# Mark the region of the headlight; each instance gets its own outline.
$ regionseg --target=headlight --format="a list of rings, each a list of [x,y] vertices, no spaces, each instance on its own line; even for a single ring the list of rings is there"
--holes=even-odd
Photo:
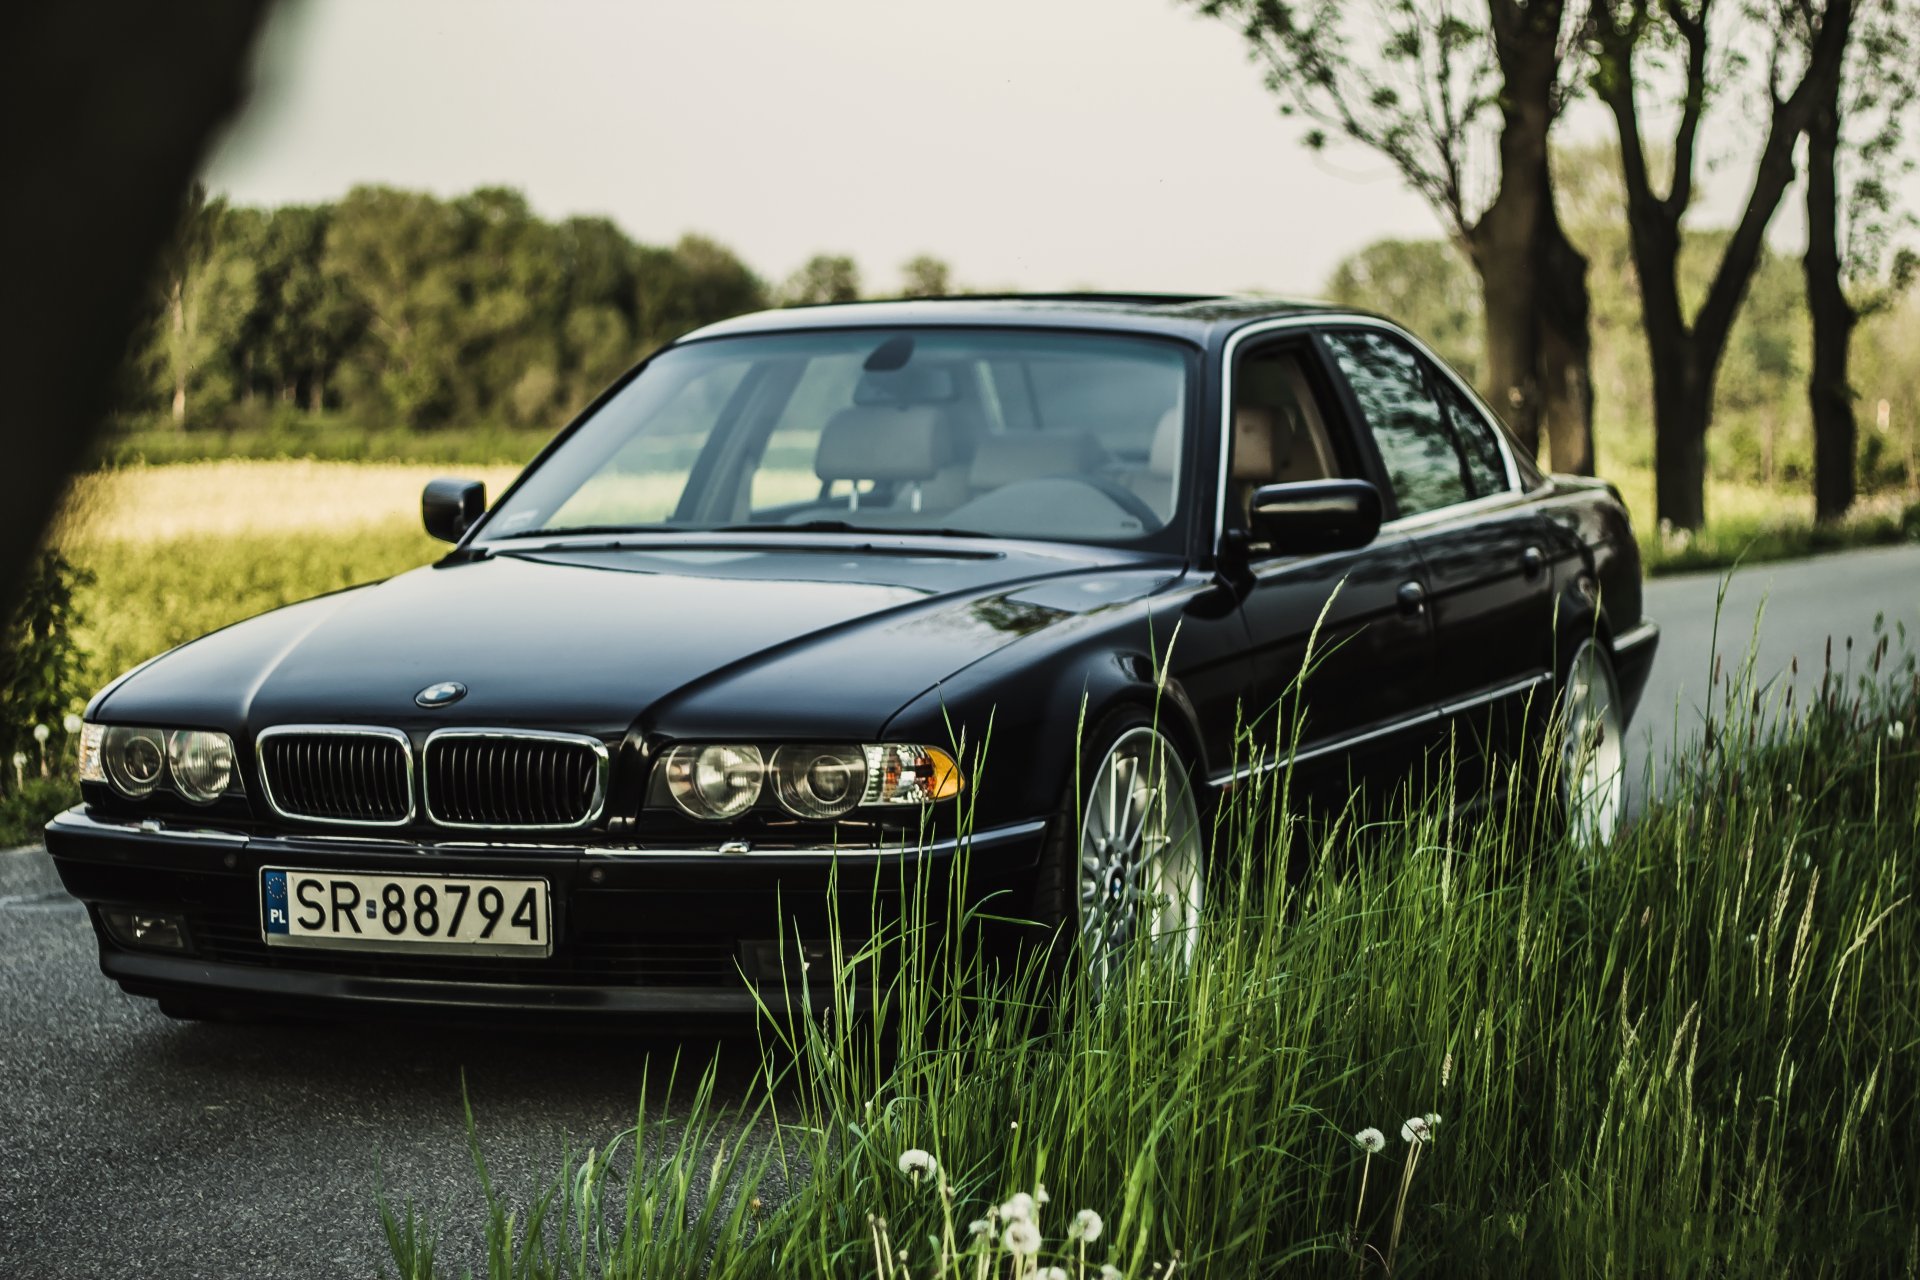
[[[82,782],[104,783],[108,780],[102,756],[103,739],[106,731],[104,725],[85,723],[78,736],[78,753],[77,770],[78,780]]]
[[[156,729],[113,726],[105,729],[101,749],[101,755],[107,779],[117,791],[129,798],[143,798],[153,791],[165,768],[167,753],[162,731]]]
[[[868,767],[865,752],[859,747],[789,744],[774,750],[770,765],[776,797],[783,806],[798,817],[818,819],[836,818],[862,802],[867,790]]]
[[[963,776],[951,754],[926,745],[866,745],[867,783],[863,804],[923,804],[958,796],[965,785]]]
[[[671,749],[663,761],[669,793],[681,810],[701,820],[721,820],[736,817],[752,806],[761,796],[765,764],[759,748],[748,745],[716,745],[703,747],[681,746]]]
[[[197,804],[210,804],[226,793],[233,777],[233,743],[225,733],[195,730],[175,730],[168,736],[168,761],[175,791],[184,799]]]

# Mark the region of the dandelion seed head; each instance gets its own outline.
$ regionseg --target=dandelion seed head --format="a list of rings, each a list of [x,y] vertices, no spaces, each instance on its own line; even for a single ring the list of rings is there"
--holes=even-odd
[[[930,1177],[938,1173],[938,1161],[927,1151],[916,1148],[910,1148],[899,1155],[897,1163],[901,1173],[913,1178],[916,1182],[923,1176]]]
[[[1019,1219],[1009,1222],[1002,1238],[1002,1244],[1009,1252],[1020,1258],[1031,1256],[1037,1252],[1041,1243],[1041,1236],[1038,1228],[1029,1220]]]
[[[24,751],[17,751],[13,754],[12,763],[16,769],[23,769],[28,762],[28,757]]]
[[[1905,734],[1905,726],[1903,722],[1896,720],[1889,724],[1887,733],[1889,738],[1896,743],[1901,741]]]
[[[83,718],[79,714],[68,713],[63,720],[63,729],[69,735],[77,734],[84,728]]]
[[[999,1206],[1000,1217],[1010,1222],[1019,1221],[1032,1222],[1036,1205],[1034,1197],[1024,1192],[1018,1192],[1006,1202]]]
[[[32,735],[37,744],[45,745],[51,737],[51,729],[45,723],[38,723],[33,726]]]
[[[1431,1133],[1424,1117],[1416,1116],[1404,1121],[1401,1130],[1401,1137],[1408,1143],[1424,1142],[1430,1139]]]
[[[1071,1280],[1069,1274],[1065,1269],[1058,1266],[1051,1266],[1032,1273],[1040,1280]]]
[[[1429,1136],[1437,1135],[1437,1131],[1440,1126],[1442,1117],[1438,1112],[1429,1112],[1422,1117],[1429,1131]]]
[[[1386,1139],[1381,1131],[1376,1128],[1369,1127],[1361,1130],[1353,1135],[1353,1139],[1358,1146],[1370,1154],[1378,1153],[1384,1149]]]
[[[984,1237],[992,1231],[992,1222],[989,1218],[974,1219],[969,1225],[968,1230],[970,1235],[977,1238]]]
[[[1037,1183],[1033,1195],[1034,1204],[1043,1206],[1050,1202],[1051,1197],[1043,1183]]]
[[[1100,1280],[1123,1280],[1122,1274],[1118,1268],[1110,1264],[1103,1264],[1098,1273]]]
[[[1103,1221],[1098,1213],[1091,1209],[1081,1209],[1076,1215],[1068,1230],[1069,1240],[1093,1243],[1099,1239],[1104,1229]]]

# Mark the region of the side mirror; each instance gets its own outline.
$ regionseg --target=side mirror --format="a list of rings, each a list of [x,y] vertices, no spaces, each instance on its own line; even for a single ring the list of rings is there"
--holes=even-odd
[[[1290,554],[1312,554],[1362,548],[1376,539],[1383,519],[1379,491],[1367,481],[1339,479],[1268,485],[1254,491],[1248,512],[1252,540],[1269,544],[1279,552]]]
[[[452,478],[441,478],[428,482],[422,494],[422,518],[427,532],[434,538],[449,542],[458,542],[486,510],[485,485],[479,482]]]

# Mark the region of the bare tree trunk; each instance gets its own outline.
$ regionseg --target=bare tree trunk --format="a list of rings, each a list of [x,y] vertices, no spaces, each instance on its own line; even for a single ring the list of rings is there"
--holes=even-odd
[[[1524,235],[1514,244],[1504,228],[1496,229],[1492,208],[1476,228],[1474,260],[1481,277],[1487,367],[1485,386],[1490,401],[1522,448],[1532,457],[1540,451],[1540,399],[1535,377],[1539,362],[1538,331],[1534,306],[1535,282],[1529,264],[1531,234]]]
[[[1544,206],[1536,275],[1539,380],[1548,439],[1550,469],[1563,474],[1591,475],[1595,470],[1591,357],[1590,295],[1587,284],[1588,261],[1567,239],[1549,199]]]
[[[1842,517],[1855,500],[1855,464],[1857,429],[1848,377],[1851,338],[1858,318],[1843,289],[1838,241],[1838,183],[1836,165],[1840,139],[1839,83],[1837,77],[1815,110],[1808,126],[1807,243],[1804,266],[1812,332],[1812,358],[1809,393],[1814,449],[1814,481],[1816,520],[1829,521]]]
[[[170,313],[174,347],[171,361],[174,383],[171,411],[173,424],[177,428],[184,428],[187,402],[187,369],[183,353],[185,340],[184,301],[184,281],[177,276],[172,283],[170,298]]]

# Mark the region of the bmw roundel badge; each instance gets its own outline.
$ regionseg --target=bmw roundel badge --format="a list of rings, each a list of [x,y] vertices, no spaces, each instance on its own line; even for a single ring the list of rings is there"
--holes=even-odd
[[[414,700],[420,707],[433,708],[449,705],[463,698],[468,691],[467,686],[457,681],[445,681],[428,686],[417,694]]]

